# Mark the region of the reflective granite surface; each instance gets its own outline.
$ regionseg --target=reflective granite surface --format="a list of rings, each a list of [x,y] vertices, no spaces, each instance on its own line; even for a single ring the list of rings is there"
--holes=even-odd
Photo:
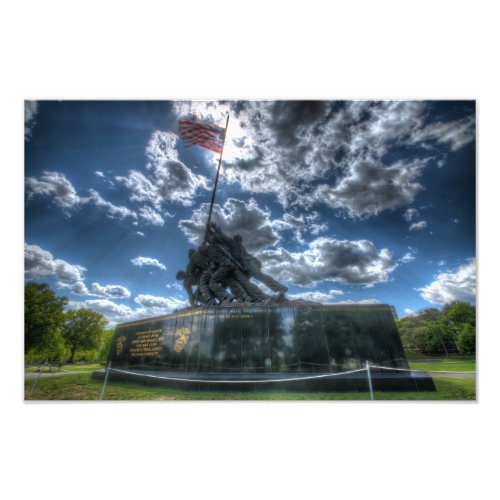
[[[236,307],[204,307],[176,312],[172,314],[117,326],[110,353],[113,368],[207,374],[296,373],[334,373],[364,367],[365,361],[389,367],[408,368],[401,342],[396,327],[393,307],[385,305],[302,305],[296,306]]]

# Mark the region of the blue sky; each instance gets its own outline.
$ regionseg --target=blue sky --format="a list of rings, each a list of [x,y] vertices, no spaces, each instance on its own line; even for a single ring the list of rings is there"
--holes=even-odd
[[[184,101],[29,101],[25,107],[25,279],[48,283],[58,294],[68,296],[70,308],[90,307],[104,314],[112,324],[165,313],[186,305],[186,298],[174,276],[187,265],[187,251],[196,245],[204,228],[218,156],[199,147],[186,147],[177,137],[177,120],[191,116],[223,126],[228,113],[230,121],[213,218],[228,234],[241,233],[248,249],[260,258],[266,271],[289,287],[289,295],[329,303],[392,303],[400,316],[457,299],[475,303],[475,105],[473,101],[259,101],[194,102]]]

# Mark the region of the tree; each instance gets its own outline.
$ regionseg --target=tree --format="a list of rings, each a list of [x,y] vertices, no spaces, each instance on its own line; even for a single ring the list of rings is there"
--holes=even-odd
[[[475,327],[476,321],[476,308],[467,303],[458,301],[455,301],[443,306],[442,313],[443,319],[451,324],[455,329],[458,332],[462,324],[468,324]]]
[[[440,318],[436,321],[428,321],[423,327],[423,333],[425,337],[425,351],[432,353],[438,353],[448,355],[450,351],[456,351],[456,348],[454,331],[445,323]]]
[[[99,349],[98,360],[101,361],[107,361],[112,341],[115,332],[113,328],[112,330],[105,330],[101,339],[101,344]]]
[[[476,349],[476,331],[475,327],[464,322],[461,326],[457,340],[457,345],[458,349],[461,354],[471,354],[475,353]]]
[[[76,351],[80,349],[87,349],[85,350],[96,349],[99,347],[105,326],[108,322],[101,314],[89,309],[80,309],[66,312],[66,316],[64,325],[62,329],[62,334],[67,346],[70,350],[70,354],[69,363],[73,363]]]
[[[414,315],[407,316],[398,321],[397,324],[403,345],[406,351],[407,350],[429,351],[428,338],[428,331],[426,331],[426,327],[431,323],[437,321],[440,316],[440,310],[433,308],[427,308]]]
[[[68,350],[66,346],[60,330],[58,329],[46,339],[45,343],[31,348],[25,355],[25,361],[30,364],[35,363],[39,363],[43,361],[47,361],[51,364],[62,365],[66,361],[68,354]]]
[[[57,297],[47,284],[30,283],[25,286],[24,312],[25,334],[25,352],[27,353],[34,348],[40,351],[46,350],[60,344],[57,338],[60,334],[60,330],[64,322],[64,307],[67,303],[67,297]]]
[[[402,318],[397,324],[399,330],[403,345],[406,350],[415,350],[427,353],[443,354],[448,355],[450,351],[456,351],[456,334],[455,329],[450,321],[446,321],[443,315],[438,309],[432,308],[427,308],[416,314]]]

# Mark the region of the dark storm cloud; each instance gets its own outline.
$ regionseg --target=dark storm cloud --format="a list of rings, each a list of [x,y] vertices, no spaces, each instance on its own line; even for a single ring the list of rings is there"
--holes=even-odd
[[[254,193],[274,193],[285,208],[296,206],[306,210],[317,204],[324,204],[343,210],[352,217],[369,217],[413,202],[421,187],[416,180],[424,167],[437,151],[432,145],[441,145],[440,159],[446,147],[454,151],[464,146],[474,139],[474,118],[470,116],[456,121],[434,122],[427,112],[427,103],[422,101],[355,101],[337,102],[315,101],[241,101],[223,104],[236,122],[228,133],[228,140],[234,148],[224,158],[224,181],[239,183],[242,189]],[[387,163],[384,158],[394,147],[399,148],[412,145],[420,158]],[[190,109],[208,119],[215,108],[212,102],[210,108],[202,103],[192,103]],[[182,110],[188,105],[183,103]]]
[[[350,241],[321,237],[310,242],[307,249],[303,252],[292,253],[282,248],[275,250],[263,250],[258,255],[262,261],[266,271],[281,280],[303,286],[312,287],[323,281],[332,281],[342,283],[364,285],[370,286],[376,283],[387,281],[391,272],[397,267],[397,263],[393,260],[392,254],[386,249],[378,250],[372,242],[366,240]]]
[[[232,198],[228,198],[222,207],[216,204],[213,208],[212,221],[218,224],[226,234],[231,235],[240,234],[243,238],[243,243],[248,250],[253,251],[274,245],[280,239],[274,230],[269,211],[262,210],[253,198],[246,202]],[[196,245],[202,242],[207,221],[209,204],[202,204],[200,208],[194,211],[190,220],[179,220],[179,226],[192,244]]]
[[[307,127],[312,126],[321,121],[326,115],[331,105],[328,101],[277,101],[272,104],[271,112],[272,120],[269,125],[270,129],[274,132],[276,143],[279,147],[291,147],[300,145],[300,138],[303,132]]]
[[[415,196],[423,187],[416,180],[420,175],[425,163],[420,161],[409,163],[399,162],[387,167],[378,161],[369,162],[365,161],[352,165],[349,175],[345,176],[335,187],[324,184],[319,185],[313,194],[314,198],[334,208],[346,209],[352,217],[359,217],[376,215],[384,210],[393,209],[409,204],[414,200]]]

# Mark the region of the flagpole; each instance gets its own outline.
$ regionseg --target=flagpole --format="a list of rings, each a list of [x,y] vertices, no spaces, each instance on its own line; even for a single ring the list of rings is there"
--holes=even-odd
[[[223,142],[219,159],[217,171],[212,196],[209,212],[206,228],[205,235],[208,230],[210,224],[213,207],[217,187],[218,183],[219,175],[224,147],[225,143],[228,125],[229,119],[229,115],[228,113],[224,135],[224,140]]]

